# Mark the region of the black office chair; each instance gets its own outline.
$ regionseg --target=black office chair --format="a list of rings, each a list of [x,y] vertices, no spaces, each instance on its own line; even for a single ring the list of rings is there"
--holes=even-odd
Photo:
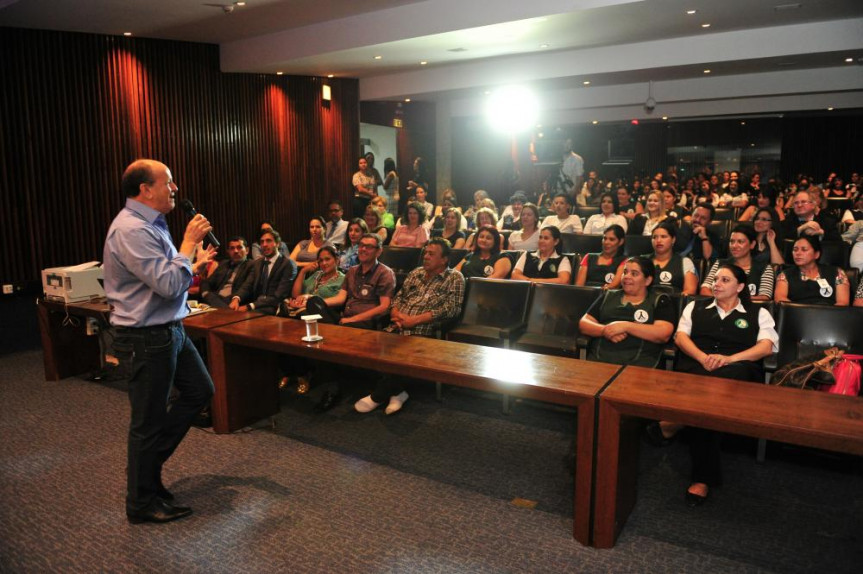
[[[592,216],[600,213],[600,207],[596,206],[576,206],[575,212],[585,221]]]
[[[647,255],[653,253],[652,238],[653,237],[641,235],[626,235],[624,246],[624,253],[627,257]]]
[[[451,249],[449,260],[449,267],[454,268],[465,258],[469,251],[465,249]]]
[[[577,358],[579,354],[579,320],[603,291],[597,287],[586,287],[540,283],[534,285],[529,307],[526,324],[515,333],[511,346],[515,349],[544,354]]]
[[[385,246],[382,251],[379,261],[392,269],[397,273],[401,272],[408,273],[420,265],[422,261],[421,257],[422,249],[415,247],[401,247]]]
[[[528,281],[519,281],[479,278],[469,278],[462,316],[457,325],[448,332],[447,340],[457,341],[496,347],[509,347],[512,333],[524,324],[531,285]]]
[[[735,216],[736,208],[716,208],[713,218],[712,217],[713,221],[733,221],[737,218]]]
[[[583,254],[601,252],[602,248],[602,241],[603,235],[599,234],[593,234],[571,233],[561,233],[561,239],[562,251],[566,253],[578,253]]]
[[[846,210],[853,208],[853,200],[849,198],[827,198],[827,205],[826,210],[832,215],[838,219],[840,219]]]
[[[721,221],[714,220],[709,223],[707,227],[715,233],[721,238],[723,242],[726,241],[729,235],[730,225],[732,222],[731,220],[727,220]]]
[[[863,307],[844,307],[787,303],[779,303],[778,332],[780,337],[777,364],[780,367],[803,356],[814,354],[833,346],[837,346],[851,353],[863,353]]]

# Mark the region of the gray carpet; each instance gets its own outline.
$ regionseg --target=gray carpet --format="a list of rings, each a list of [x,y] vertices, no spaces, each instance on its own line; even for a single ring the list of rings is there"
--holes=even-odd
[[[44,381],[40,352],[26,352],[0,358],[0,572],[261,572],[852,572],[861,564],[861,477],[857,460],[790,460],[788,455],[759,466],[745,447],[725,454],[726,483],[705,507],[692,511],[681,504],[688,469],[685,446],[642,450],[639,501],[616,548],[610,551],[585,548],[571,538],[572,480],[568,469],[574,416],[519,403],[511,416],[499,415],[499,401],[451,389],[442,405],[435,402],[430,387],[416,386],[403,412],[387,418],[380,411],[363,416],[350,412],[349,401],[323,415],[311,415],[304,400],[285,396],[275,427],[225,436],[194,429],[166,467],[166,482],[181,502],[195,507],[192,518],[165,525],[128,525],[123,510],[127,398],[120,389],[75,378],[52,384]],[[537,501],[536,509],[519,508],[510,503],[515,496]]]

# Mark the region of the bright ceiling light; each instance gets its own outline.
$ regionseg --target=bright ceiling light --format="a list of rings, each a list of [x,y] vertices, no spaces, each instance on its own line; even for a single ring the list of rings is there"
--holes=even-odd
[[[691,10],[687,10],[686,13],[686,14],[691,15],[693,15],[697,13],[697,10],[693,10],[695,9]]]
[[[132,36],[132,32],[124,32],[123,35],[127,37],[131,37]]]
[[[700,25],[702,26],[700,27],[704,28],[708,28],[712,25],[709,23],[704,23]]]
[[[328,74],[327,77],[329,78],[333,78],[334,76],[334,74]]]
[[[703,72],[705,74],[710,74],[711,72],[711,70],[709,69],[704,69]]]
[[[406,98],[405,97],[404,102],[411,102],[411,98]]]
[[[542,44],[539,46],[541,49],[545,49],[549,47],[549,45],[547,44]]]
[[[594,125],[596,125],[600,122],[597,120],[593,120],[592,123]]]
[[[662,120],[668,120],[668,116],[662,116]]]
[[[374,59],[377,60],[381,60],[382,58],[382,56],[381,55],[378,55],[374,56]]]
[[[236,5],[241,7],[246,5],[246,2],[244,1],[238,1],[234,3],[236,4]]]
[[[277,73],[275,74],[280,76],[284,74],[284,72],[280,71],[276,72]]]
[[[854,59],[850,57],[843,60],[847,63],[851,63],[855,60]]]
[[[425,65],[429,64],[428,63],[427,61],[420,61],[419,64],[424,66]]]
[[[834,109],[833,107],[829,107],[828,106],[827,111],[833,111]]]
[[[485,108],[486,118],[494,130],[506,133],[517,133],[528,129],[535,124],[538,114],[538,102],[534,94],[524,86],[506,86],[495,90],[490,97]]]
[[[590,81],[586,80],[587,81],[583,81],[583,85],[585,86],[589,86],[591,83]]]

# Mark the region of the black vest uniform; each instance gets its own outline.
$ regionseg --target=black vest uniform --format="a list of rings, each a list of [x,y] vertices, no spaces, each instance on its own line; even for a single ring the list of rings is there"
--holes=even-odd
[[[655,264],[655,272],[654,285],[672,286],[674,290],[677,294],[683,290],[684,282],[684,277],[683,258],[676,253],[673,253],[670,260],[663,269]],[[652,254],[644,256],[652,261]]]
[[[757,295],[760,286],[761,278],[767,266],[766,262],[761,260],[757,260],[752,256],[750,269],[747,273],[747,288],[751,296]],[[733,259],[729,258],[724,260],[719,260],[718,263],[720,266],[724,264],[730,264],[737,265]]]
[[[488,259],[481,259],[477,252],[473,252],[466,255],[466,260],[462,268],[462,274],[466,279],[472,277],[488,277],[493,274],[495,264],[502,255],[501,254],[493,255]]]
[[[527,252],[523,272],[526,277],[536,279],[548,279],[557,278],[560,264],[563,259],[564,255],[556,255],[550,256],[540,269],[540,258],[534,253]]]
[[[745,314],[735,309],[723,319],[719,318],[718,307],[707,309],[714,299],[696,301],[691,315],[692,325],[690,337],[698,348],[708,354],[719,354],[729,356],[753,347],[757,342],[757,336],[760,329],[758,320],[760,308],[753,304],[747,305]],[[763,379],[762,362],[740,361],[710,372],[706,371],[696,360],[681,352],[676,369],[678,371],[732,379],[757,382]]]
[[[592,338],[587,359],[609,363],[655,368],[659,362],[663,351],[663,344],[650,342],[633,336],[628,336],[616,344],[601,336]],[[655,320],[655,309],[661,298],[668,299],[668,295],[663,293],[657,295],[649,291],[644,301],[637,305],[622,302],[624,291],[615,289],[605,292],[598,316],[596,318],[599,323],[606,324],[616,321],[623,321],[653,324]]]
[[[803,280],[801,270],[795,266],[785,270],[785,274],[788,284],[788,299],[795,303],[800,303],[822,305],[836,305],[836,278],[838,270],[835,266],[817,263],[819,276],[826,281],[827,285],[823,286],[816,280]]]
[[[611,264],[607,265],[600,265],[598,261],[600,253],[591,253],[587,255],[587,262],[588,268],[585,286],[602,286],[612,282],[619,266],[626,259],[626,255],[620,255],[613,258]]]

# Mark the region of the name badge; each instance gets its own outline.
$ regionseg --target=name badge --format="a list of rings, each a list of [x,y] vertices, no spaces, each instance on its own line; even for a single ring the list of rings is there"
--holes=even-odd
[[[612,273],[607,273],[605,276],[605,282],[606,284],[610,284],[613,280],[614,278],[614,274]]]
[[[644,323],[648,321],[649,317],[648,313],[644,309],[640,309],[635,311],[634,316],[635,321],[639,323]]]
[[[754,295],[753,296],[757,294],[757,288],[755,284],[748,284],[748,287],[750,295]]]
[[[663,283],[670,283],[672,279],[672,275],[671,272],[667,271],[662,271],[660,274],[660,281]]]
[[[494,270],[493,266],[489,265],[486,265],[483,270],[485,276],[489,276],[493,274]]]

